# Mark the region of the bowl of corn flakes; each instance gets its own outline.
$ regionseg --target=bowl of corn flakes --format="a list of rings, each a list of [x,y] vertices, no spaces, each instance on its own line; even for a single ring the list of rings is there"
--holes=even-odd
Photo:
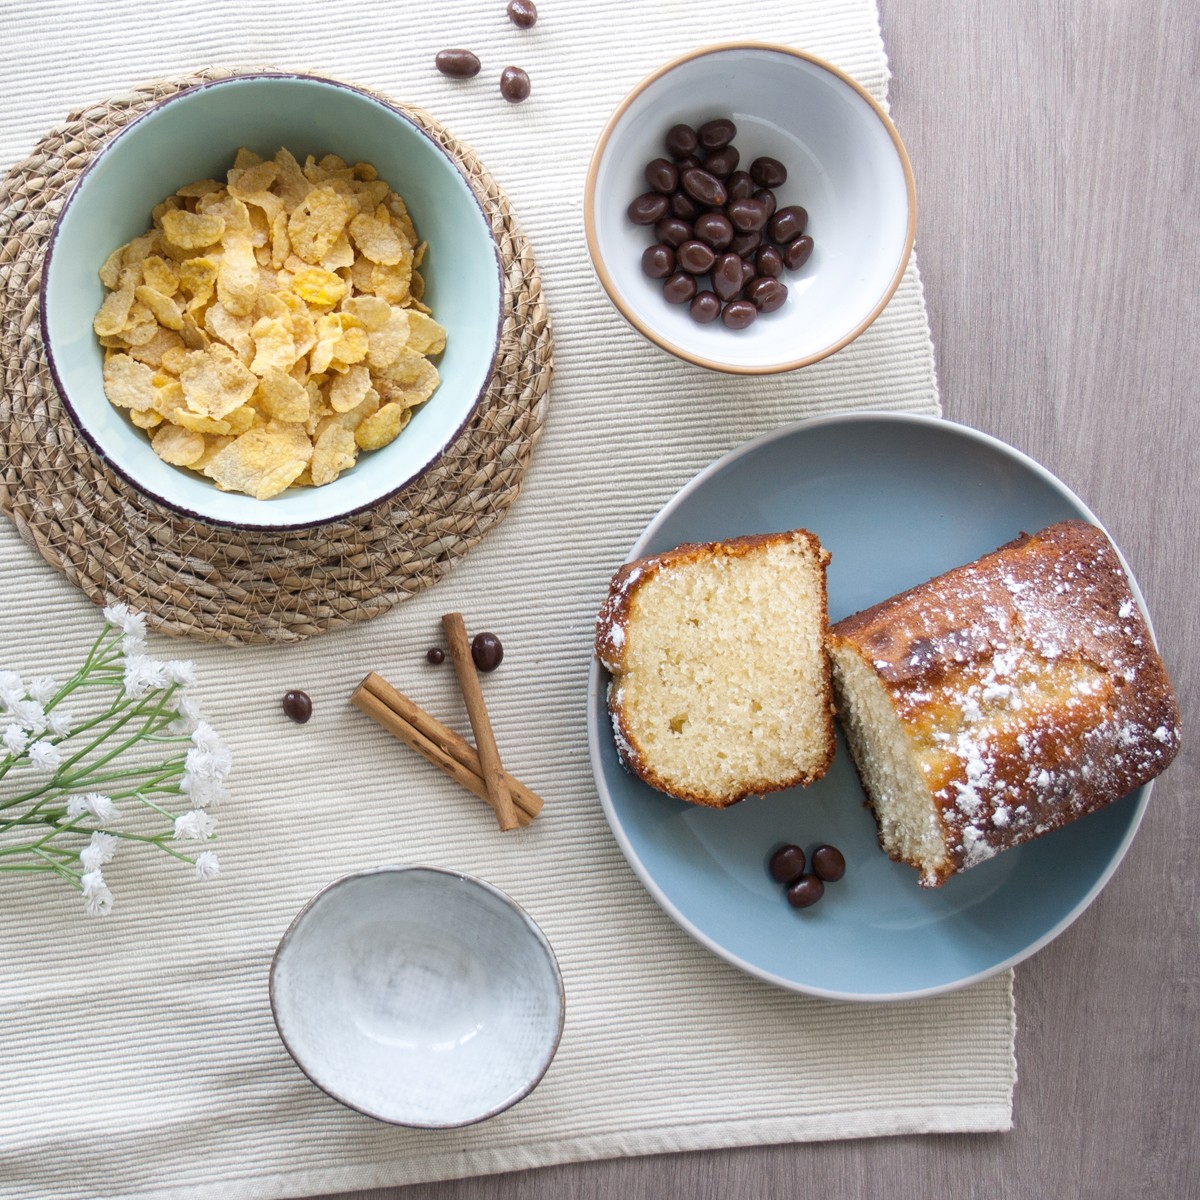
[[[434,465],[474,413],[492,372],[500,340],[504,281],[496,241],[478,200],[451,155],[403,112],[352,86],[308,76],[266,73],[226,78],[170,97],[118,133],[85,169],[63,207],[51,237],[42,279],[41,321],[48,362],[66,409],[91,446],[117,473],[150,499],[205,523],[267,529],[309,528],[373,508]]]

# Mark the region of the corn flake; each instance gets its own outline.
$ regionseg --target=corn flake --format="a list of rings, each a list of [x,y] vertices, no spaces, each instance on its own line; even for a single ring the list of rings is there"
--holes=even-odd
[[[268,160],[243,147],[224,180],[205,179],[186,185],[154,207],[148,232],[109,253],[98,273],[107,293],[92,326],[105,351],[104,384],[109,399],[150,435],[151,447],[165,463],[202,473],[220,487],[266,499],[291,486],[323,486],[354,465],[359,451],[378,449],[393,440],[438,386],[438,370],[429,359],[445,348],[445,331],[422,301],[425,283],[418,270],[425,252],[403,201],[367,162],[351,164],[334,154],[300,163],[284,148]]]

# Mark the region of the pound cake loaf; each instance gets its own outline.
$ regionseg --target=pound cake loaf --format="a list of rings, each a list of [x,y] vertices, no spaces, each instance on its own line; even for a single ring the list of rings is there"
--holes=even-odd
[[[831,678],[824,641],[827,630],[825,567],[830,557],[812,533],[798,530],[678,548],[626,564],[614,578],[597,622],[596,655],[611,674],[608,698],[617,747],[625,767],[656,789],[697,804],[723,808],[752,795],[813,782],[824,774],[834,753]]]
[[[923,886],[938,886],[952,875],[1113,802],[1166,769],[1179,748],[1180,732],[1176,698],[1117,555],[1101,530],[1081,521],[1065,521],[1010,542],[990,554],[835,624],[828,635],[838,710],[862,784],[876,816],[882,848],[893,858],[917,868]]]

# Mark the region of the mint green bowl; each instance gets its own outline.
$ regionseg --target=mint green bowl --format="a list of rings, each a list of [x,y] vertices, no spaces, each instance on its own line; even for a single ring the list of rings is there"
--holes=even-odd
[[[319,78],[281,74],[253,74],[211,83],[167,99],[119,133],[86,168],[66,201],[51,238],[43,273],[41,312],[43,340],[54,379],[72,419],[99,455],[138,491],[169,508],[205,523],[267,529],[294,529],[326,524],[375,506],[417,478],[435,462],[472,416],[491,374],[499,344],[504,282],[496,243],[485,214],[459,168],[442,147],[401,112],[357,88]],[[421,269],[426,281],[425,300],[447,330],[447,348],[438,363],[441,385],[393,444],[360,457],[357,466],[322,488],[293,488],[267,501],[220,491],[206,478],[159,461],[146,436],[106,400],[102,382],[102,352],[91,326],[105,293],[97,272],[110,252],[148,229],[153,207],[184,184],[207,177],[224,178],[240,145],[268,158],[284,145],[299,159],[333,153],[351,162],[366,161],[404,198],[420,236],[430,246]]]

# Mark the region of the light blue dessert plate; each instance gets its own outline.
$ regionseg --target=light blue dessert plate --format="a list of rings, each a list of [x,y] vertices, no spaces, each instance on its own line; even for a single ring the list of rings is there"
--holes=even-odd
[[[593,660],[589,681],[588,726],[592,767],[604,812],[627,861],[664,911],[693,937],[738,968],[781,987],[832,999],[866,1001],[913,999],[959,989],[1018,963],[1049,943],[1082,913],[1112,875],[1133,839],[1149,798],[1150,785],[1064,829],[996,857],[932,890],[919,888],[914,869],[891,862],[878,846],[875,825],[841,736],[830,772],[813,787],[776,793],[719,811],[686,804],[651,789],[621,768],[606,707],[607,673]],[[1100,524],[1078,497],[1033,460],[994,438],[935,417],[858,412],[783,427],[732,452],[696,476],[656,516],[630,552],[631,558],[691,542],[803,527],[817,534],[832,556],[828,572],[829,614],[832,622],[1060,519],[1077,518]],[[835,844],[847,858],[847,874],[810,910],[792,910],[765,868],[768,855],[783,842]]]

